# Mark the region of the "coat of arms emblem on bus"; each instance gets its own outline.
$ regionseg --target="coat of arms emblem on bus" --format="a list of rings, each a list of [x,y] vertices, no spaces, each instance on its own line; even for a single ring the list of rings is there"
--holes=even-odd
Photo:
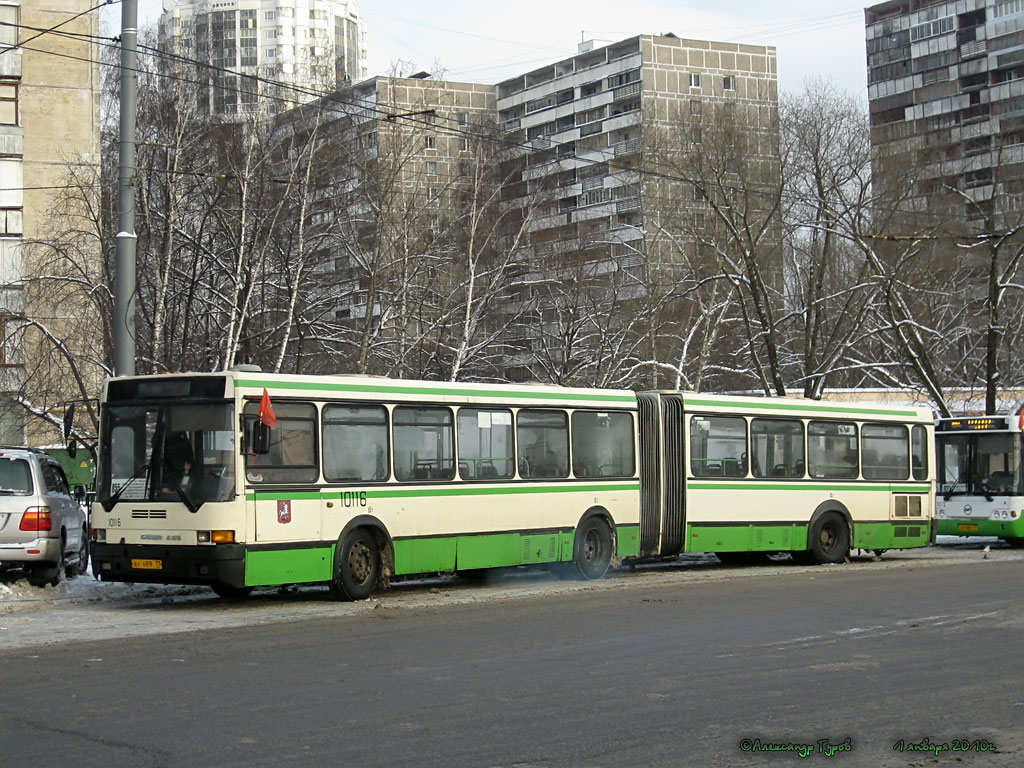
[[[282,524],[286,524],[291,522],[291,505],[290,500],[278,500],[278,522]]]

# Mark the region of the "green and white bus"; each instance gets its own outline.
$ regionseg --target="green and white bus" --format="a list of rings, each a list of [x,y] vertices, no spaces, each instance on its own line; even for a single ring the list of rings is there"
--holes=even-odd
[[[175,374],[108,379],[103,388],[92,571],[101,580],[209,585],[222,596],[240,596],[257,586],[323,582],[341,599],[363,599],[394,576],[542,564],[572,569],[585,578],[600,578],[613,562],[691,552],[787,552],[818,562],[841,562],[853,547],[876,550],[929,544],[934,503],[931,414],[924,409],[681,393],[406,381],[354,376],[298,376],[235,370],[208,374]]]
[[[940,419],[935,426],[938,458],[937,525],[939,535],[1000,537],[1012,546],[1024,546],[1024,475],[1022,471],[1022,415],[1003,416],[993,415]]]

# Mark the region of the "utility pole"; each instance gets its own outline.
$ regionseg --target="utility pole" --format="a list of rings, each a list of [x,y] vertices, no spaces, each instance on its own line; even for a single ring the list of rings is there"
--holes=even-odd
[[[114,360],[115,376],[134,375],[136,350],[135,341],[136,242],[135,221],[135,191],[137,171],[136,146],[137,78],[137,0],[122,0],[121,54],[120,61],[119,196],[118,229],[116,239],[114,344]]]

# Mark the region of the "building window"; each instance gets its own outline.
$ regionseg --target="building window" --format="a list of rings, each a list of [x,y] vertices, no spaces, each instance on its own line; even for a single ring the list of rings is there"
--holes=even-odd
[[[18,125],[18,92],[19,86],[17,82],[13,81],[0,81],[0,124],[5,125]]]
[[[701,88],[701,77],[700,73],[689,73],[689,83],[690,87],[697,88]]]
[[[273,10],[265,11],[265,21],[274,21],[277,17],[277,12]]]
[[[460,126],[464,126],[468,125],[468,112],[458,112],[456,116],[457,118],[457,124]]]
[[[0,5],[0,44],[16,46],[18,43],[19,6],[10,5]]]
[[[426,162],[426,173],[429,175],[437,175],[437,163],[432,161]]]
[[[470,141],[469,137],[462,137],[460,141],[460,151],[470,151]]]
[[[436,149],[436,137],[427,135],[429,136],[425,136],[424,143],[425,149]]]
[[[265,30],[265,39],[276,39],[277,35],[277,30],[275,28]]]
[[[265,58],[272,59],[276,57],[276,49],[272,48],[268,48],[265,52]]]
[[[723,77],[723,90],[736,90],[736,80],[735,76],[729,75]]]
[[[427,199],[431,201],[438,199],[439,191],[437,187],[429,187],[427,191]]]
[[[702,102],[699,100],[690,100],[690,111],[692,116],[697,116],[701,115],[702,111]]]

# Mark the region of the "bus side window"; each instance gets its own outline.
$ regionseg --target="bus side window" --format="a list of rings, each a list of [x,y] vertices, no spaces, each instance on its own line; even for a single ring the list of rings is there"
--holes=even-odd
[[[746,420],[741,417],[711,416],[692,416],[690,420],[690,459],[691,475],[698,477],[746,477],[748,459],[746,428]]]
[[[911,454],[912,472],[914,480],[926,480],[928,475],[928,462],[927,429],[921,425],[916,425],[912,427],[911,438],[912,449]]]
[[[573,474],[578,477],[624,477],[633,475],[635,467],[632,414],[624,412],[603,412],[575,411],[572,415],[572,452]]]
[[[394,456],[394,470],[396,479],[403,481],[453,479],[455,474],[454,437],[453,415],[451,409],[446,407],[427,407],[395,406],[392,417]]]
[[[856,424],[851,422],[836,422],[812,421],[808,424],[807,437],[807,456],[810,475],[815,478],[838,479],[856,479],[858,475],[859,459]]]
[[[569,431],[567,414],[563,411],[535,409],[537,410],[520,410],[517,415],[517,438],[520,472],[523,477],[548,478],[563,478],[569,476]],[[526,473],[522,473],[525,465]]]

